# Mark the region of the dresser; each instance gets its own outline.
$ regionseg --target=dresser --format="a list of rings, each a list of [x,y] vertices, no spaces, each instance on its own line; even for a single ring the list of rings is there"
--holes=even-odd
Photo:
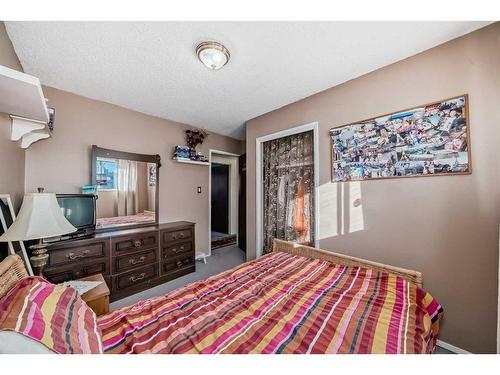
[[[190,273],[195,272],[195,240],[194,223],[183,221],[178,221],[145,227],[97,233],[93,237],[85,239],[59,242],[49,246],[49,259],[44,271],[44,276],[53,283],[59,283],[64,281],[78,279],[96,274],[102,274],[110,290],[110,300],[114,301]]]

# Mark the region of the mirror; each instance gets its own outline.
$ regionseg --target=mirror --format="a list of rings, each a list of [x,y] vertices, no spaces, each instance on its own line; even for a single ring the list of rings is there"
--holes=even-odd
[[[96,221],[96,229],[103,231],[117,228],[146,226],[158,223],[158,190],[160,159],[160,155],[146,155],[106,149],[92,145],[92,184],[97,186]]]

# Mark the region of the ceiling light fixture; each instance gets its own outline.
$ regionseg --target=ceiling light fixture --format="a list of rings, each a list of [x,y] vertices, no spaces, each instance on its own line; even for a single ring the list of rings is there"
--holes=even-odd
[[[230,58],[230,54],[227,48],[220,43],[213,41],[207,41],[199,44],[196,48],[196,53],[200,61],[208,68],[212,70],[218,70],[227,64]]]

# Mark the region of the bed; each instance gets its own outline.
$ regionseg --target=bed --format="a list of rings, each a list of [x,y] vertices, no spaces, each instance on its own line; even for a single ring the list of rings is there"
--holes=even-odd
[[[436,343],[443,309],[431,295],[422,289],[422,277],[421,273],[276,240],[272,253],[207,279],[190,284],[163,296],[145,300],[97,318],[104,353],[351,353],[432,353]]]
[[[140,213],[134,215],[120,216],[100,218],[97,219],[96,224],[98,228],[103,228],[111,226],[128,225],[132,224],[151,223],[155,223],[155,212],[149,211],[146,210]]]
[[[193,283],[161,297],[146,300],[113,312],[97,320],[101,331],[105,353],[431,353],[435,345],[443,310],[438,302],[422,289],[422,275],[418,272],[406,270],[276,240],[273,253],[205,280]]]

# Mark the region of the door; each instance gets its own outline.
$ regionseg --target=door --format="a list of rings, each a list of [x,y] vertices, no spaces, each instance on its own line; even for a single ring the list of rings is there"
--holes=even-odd
[[[263,184],[262,192],[263,204],[263,249],[265,253],[272,251],[274,238],[278,239],[314,246],[315,240],[314,226],[315,228],[314,215],[315,195],[313,131],[305,132],[267,141],[262,144]]]
[[[211,163],[211,231],[214,231],[229,234],[229,166],[227,165],[215,163]]]
[[[246,154],[244,154],[239,157],[240,190],[239,197],[238,222],[238,247],[246,252]]]

